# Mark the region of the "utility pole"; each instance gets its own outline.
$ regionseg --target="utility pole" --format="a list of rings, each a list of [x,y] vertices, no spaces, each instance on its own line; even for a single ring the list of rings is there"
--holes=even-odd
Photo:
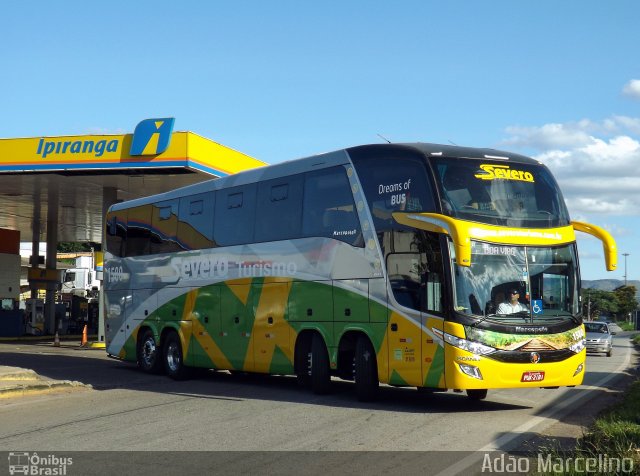
[[[625,288],[627,285],[627,258],[629,255],[629,253],[622,253],[622,254],[624,257],[625,266],[624,283]]]

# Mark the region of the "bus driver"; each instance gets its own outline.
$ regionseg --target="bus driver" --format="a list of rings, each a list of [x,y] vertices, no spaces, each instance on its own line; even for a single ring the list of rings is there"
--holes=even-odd
[[[522,304],[518,301],[519,297],[519,291],[516,289],[510,289],[508,296],[508,301],[503,302],[499,305],[497,313],[500,314],[511,314],[521,312],[528,312],[528,308]]]

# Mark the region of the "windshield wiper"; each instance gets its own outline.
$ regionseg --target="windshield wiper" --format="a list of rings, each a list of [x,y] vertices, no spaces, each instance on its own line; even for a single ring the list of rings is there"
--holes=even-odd
[[[471,327],[475,327],[490,317],[495,317],[498,315],[496,314],[486,314],[475,321],[471,326]]]
[[[531,315],[530,311],[519,311],[514,313],[505,315],[505,316],[514,317],[520,317],[527,318],[531,317]]]
[[[519,311],[519,312],[508,314],[488,314],[481,317],[475,321],[472,325],[472,327],[475,327],[486,320],[491,317],[508,318],[516,317],[517,318],[529,318],[531,314],[527,311]]]
[[[477,327],[481,323],[490,318],[496,317],[499,318],[519,318],[528,319],[532,317],[529,311],[519,311],[519,312],[508,314],[487,314],[478,318],[470,327]],[[578,318],[571,314],[561,315],[547,315],[549,314],[541,316],[533,316],[532,323],[534,323],[537,321],[542,321],[546,319],[550,319],[569,316],[577,324],[581,323]]]
[[[570,317],[572,321],[576,324],[580,324],[581,323],[579,319],[575,316],[573,314],[567,313],[563,314],[557,313],[555,314],[546,314],[539,316],[535,316],[534,319],[537,320],[554,319]]]

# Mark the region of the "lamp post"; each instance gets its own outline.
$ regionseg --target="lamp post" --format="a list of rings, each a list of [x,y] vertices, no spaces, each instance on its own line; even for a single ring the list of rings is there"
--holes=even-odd
[[[624,281],[624,285],[626,288],[627,284],[627,258],[629,255],[629,253],[622,253],[622,254],[624,257],[625,268]]]

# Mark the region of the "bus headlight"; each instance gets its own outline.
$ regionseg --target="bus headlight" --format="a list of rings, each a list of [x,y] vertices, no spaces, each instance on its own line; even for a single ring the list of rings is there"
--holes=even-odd
[[[456,347],[471,353],[478,355],[486,355],[494,352],[496,350],[494,348],[487,346],[483,344],[456,337],[447,333],[444,333],[444,340],[448,343]]]
[[[576,342],[569,347],[570,350],[576,354],[580,352],[585,348],[586,344],[586,340],[583,339]]]
[[[468,376],[481,380],[483,380],[483,378],[479,368],[478,367],[466,364],[458,364],[462,372]]]

